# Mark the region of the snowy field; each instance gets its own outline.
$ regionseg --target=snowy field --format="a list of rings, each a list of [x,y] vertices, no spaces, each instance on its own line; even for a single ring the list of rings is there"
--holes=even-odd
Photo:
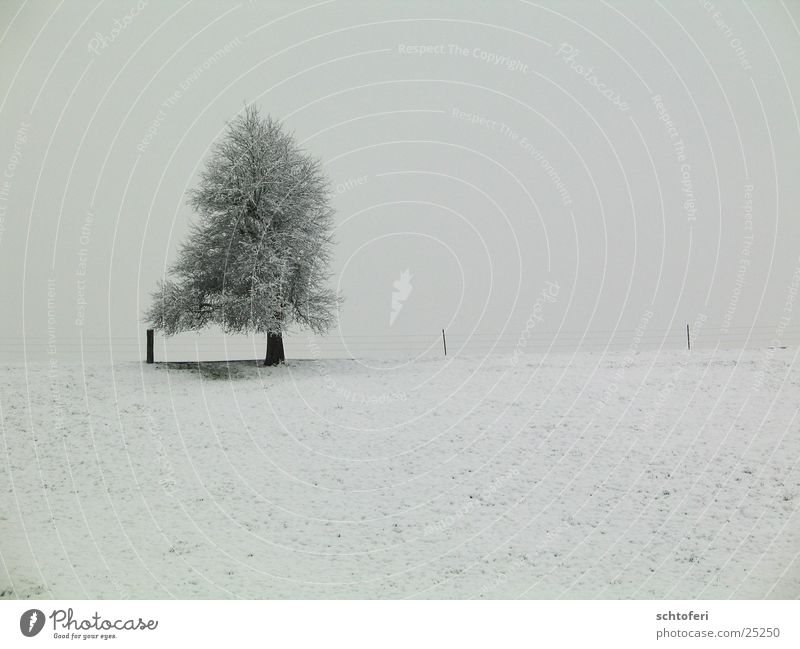
[[[800,422],[797,417],[800,376],[794,350],[645,353],[562,355],[424,360],[404,365],[388,361],[291,361],[283,368],[209,366],[200,371],[130,363],[110,365],[16,365],[0,367],[0,551],[0,591],[3,597],[66,598],[765,598],[800,598]]]

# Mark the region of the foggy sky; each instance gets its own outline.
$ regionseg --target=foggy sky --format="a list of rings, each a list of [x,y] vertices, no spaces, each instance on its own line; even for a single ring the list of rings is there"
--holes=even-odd
[[[402,354],[438,349],[443,327],[452,349],[513,351],[527,335],[530,348],[631,347],[637,327],[644,344],[682,345],[689,322],[703,345],[731,347],[797,344],[800,316],[792,301],[800,282],[800,122],[796,105],[800,78],[800,6],[795,2],[319,2],[125,2],[3,2],[0,6],[0,272],[3,276],[0,355],[13,360],[46,360],[53,351],[119,360],[140,359],[144,309],[194,216],[185,201],[213,142],[247,101],[283,121],[307,150],[323,160],[333,186],[338,228],[332,281],[345,298],[337,329],[311,345],[302,331],[286,342],[288,356]],[[392,319],[394,285],[408,269],[410,289]],[[204,340],[210,353],[221,354],[219,333],[209,329]],[[173,349],[193,354],[193,336]]]

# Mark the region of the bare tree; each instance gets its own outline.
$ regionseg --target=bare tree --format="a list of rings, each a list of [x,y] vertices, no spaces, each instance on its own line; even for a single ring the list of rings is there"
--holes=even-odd
[[[321,334],[333,324],[339,297],[327,286],[332,243],[333,210],[330,205],[330,186],[319,161],[302,151],[293,138],[272,117],[262,117],[256,106],[246,106],[244,112],[229,124],[227,130],[213,146],[198,187],[191,192],[189,202],[199,216],[170,270],[173,278],[160,281],[145,319],[167,335],[217,324],[227,333],[261,332],[267,334],[266,366],[284,362],[283,333],[294,323]]]

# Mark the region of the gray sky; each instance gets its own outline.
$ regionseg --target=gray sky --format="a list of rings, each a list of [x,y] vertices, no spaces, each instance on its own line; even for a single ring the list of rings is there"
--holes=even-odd
[[[525,348],[571,349],[586,335],[585,345],[629,349],[637,326],[644,324],[644,343],[682,345],[686,322],[702,323],[701,344],[731,347],[797,343],[800,315],[785,306],[800,284],[800,124],[797,105],[800,82],[800,5],[796,2],[342,2],[126,2],[3,2],[0,6],[0,271],[4,277],[0,356],[21,360],[24,339],[30,361],[48,358],[48,336],[64,359],[80,348],[100,358],[138,359],[148,296],[193,219],[184,197],[226,121],[251,100],[286,123],[305,147],[324,161],[336,190],[337,242],[333,279],[345,297],[338,329],[311,348],[303,334],[288,341],[289,356],[418,352],[436,345],[443,327],[455,352],[465,343],[481,353],[496,343],[511,353],[522,334],[535,340]],[[205,354],[223,354],[218,332],[208,331],[201,343]],[[194,336],[170,342],[175,356],[194,354]],[[247,344],[229,340],[233,356],[247,355]],[[405,269],[411,276],[404,289],[395,287]]]

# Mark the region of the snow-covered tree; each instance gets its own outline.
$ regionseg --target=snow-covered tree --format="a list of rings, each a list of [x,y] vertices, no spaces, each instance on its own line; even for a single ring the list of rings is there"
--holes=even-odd
[[[153,327],[168,335],[218,324],[226,333],[267,333],[266,366],[284,362],[283,333],[294,323],[321,334],[333,324],[339,299],[327,285],[332,243],[333,212],[329,184],[319,161],[304,152],[274,118],[261,116],[256,106],[248,106],[230,125],[213,147],[197,188],[191,192],[189,202],[199,216],[170,270],[173,278],[160,282],[146,317]]]

